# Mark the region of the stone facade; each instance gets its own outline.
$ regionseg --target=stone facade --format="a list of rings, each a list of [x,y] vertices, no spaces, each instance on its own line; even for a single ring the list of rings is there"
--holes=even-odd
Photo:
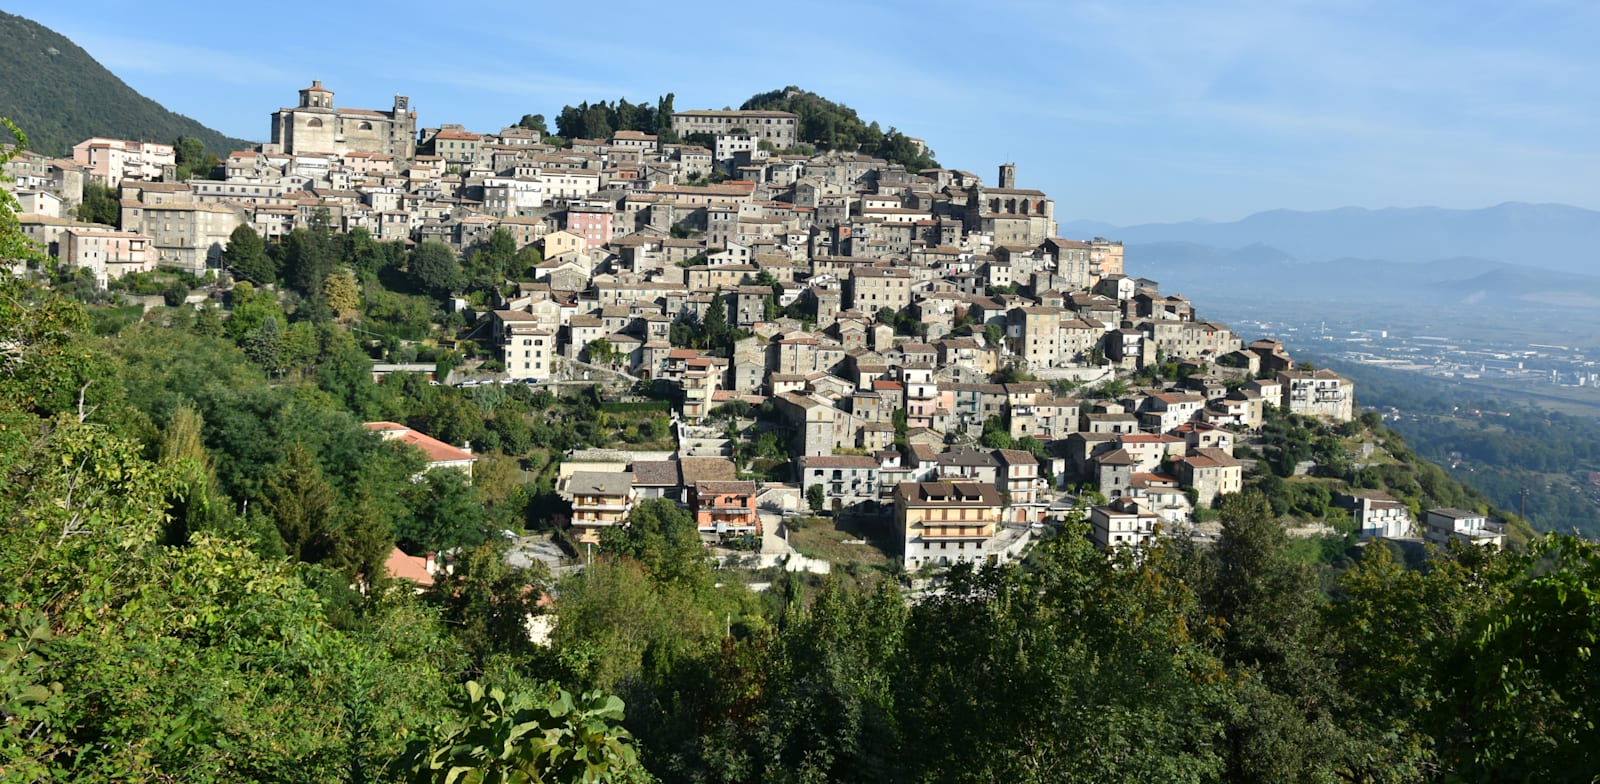
[[[681,138],[691,134],[704,133],[720,136],[732,134],[736,129],[742,129],[752,136],[768,141],[781,150],[793,147],[797,139],[798,116],[790,113],[774,111],[698,110],[675,112],[671,120],[672,129]]]
[[[285,107],[272,114],[271,145],[280,152],[290,155],[307,152],[318,152],[342,155],[353,152],[382,154],[401,159],[411,159],[416,153],[416,113],[409,108],[409,98],[396,95],[390,110],[341,109],[334,106],[334,92],[323,87],[319,79],[300,91],[298,106],[291,108]]]

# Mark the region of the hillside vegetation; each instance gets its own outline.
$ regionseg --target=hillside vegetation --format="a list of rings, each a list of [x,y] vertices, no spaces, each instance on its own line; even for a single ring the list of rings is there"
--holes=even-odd
[[[832,150],[869,154],[904,166],[911,171],[938,167],[933,153],[893,127],[884,132],[877,122],[865,122],[854,109],[797,87],[790,87],[755,95],[741,105],[740,110],[786,111],[798,115],[797,146],[801,151]],[[668,143],[686,142],[710,145],[713,139],[704,133],[680,140],[670,128],[671,116],[675,110],[673,92],[658,98],[654,107],[646,103],[631,103],[624,97],[613,103],[605,100],[564,106],[555,118],[555,130],[561,138],[607,138],[616,131],[639,131],[658,134]],[[544,115],[525,115],[519,126],[548,133]]]
[[[171,143],[181,136],[197,137],[209,151],[221,154],[247,146],[248,142],[230,138],[192,119],[170,111],[132,89],[76,44],[49,28],[22,17],[0,12],[0,113],[26,129],[32,150],[48,155],[69,156],[72,145],[94,136]]]
[[[798,140],[817,149],[868,153],[905,166],[912,171],[938,167],[931,150],[920,148],[905,135],[892,127],[884,132],[877,122],[864,122],[854,109],[793,85],[783,89],[755,95],[740,106],[741,110],[761,110],[790,112],[798,116]]]
[[[1416,373],[1361,366],[1339,369],[1357,382],[1362,403],[1386,410],[1391,429],[1406,438],[1421,457],[1445,467],[1452,477],[1481,489],[1489,501],[1505,509],[1520,510],[1525,505],[1528,522],[1538,531],[1574,532],[1591,537],[1600,536],[1600,488],[1592,483],[1591,474],[1600,471],[1600,426],[1592,417],[1574,416],[1501,399],[1481,390],[1434,380],[1419,385]]]

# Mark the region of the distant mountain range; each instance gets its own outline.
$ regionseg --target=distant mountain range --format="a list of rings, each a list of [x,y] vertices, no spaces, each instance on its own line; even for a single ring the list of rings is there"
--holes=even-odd
[[[1065,222],[1059,229],[1065,236],[1104,236],[1125,242],[1128,274],[1157,279],[1164,289],[1199,296],[1219,294],[1242,296],[1295,293],[1335,302],[1351,298],[1372,302],[1515,304],[1576,307],[1600,307],[1600,212],[1559,204],[1507,203],[1478,210],[1432,208],[1342,209],[1308,212],[1275,209],[1226,224],[1200,221],[1118,227],[1094,221]]]
[[[0,116],[8,117],[28,135],[31,149],[48,155],[69,156],[72,144],[96,136],[170,143],[184,134],[201,140],[208,150],[223,156],[250,143],[230,138],[192,119],[170,111],[129,87],[76,44],[49,28],[22,17],[0,12]]]

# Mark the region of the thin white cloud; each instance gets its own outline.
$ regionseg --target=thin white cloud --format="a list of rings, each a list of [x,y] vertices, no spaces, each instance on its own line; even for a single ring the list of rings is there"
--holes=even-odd
[[[278,65],[267,61],[220,49],[139,38],[104,35],[99,33],[78,33],[73,39],[103,65],[114,72],[130,72],[159,75],[179,75],[192,78],[198,82],[219,82],[228,84],[258,86],[265,82],[289,80],[295,77]]]

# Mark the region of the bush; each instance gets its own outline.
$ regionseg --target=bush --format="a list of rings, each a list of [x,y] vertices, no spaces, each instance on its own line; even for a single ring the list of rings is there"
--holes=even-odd
[[[667,401],[654,400],[650,401],[612,402],[604,402],[599,405],[599,410],[610,413],[665,412],[671,410],[671,403]]]
[[[182,282],[175,280],[162,289],[162,293],[163,299],[165,304],[170,307],[177,307],[183,304],[191,289]]]

